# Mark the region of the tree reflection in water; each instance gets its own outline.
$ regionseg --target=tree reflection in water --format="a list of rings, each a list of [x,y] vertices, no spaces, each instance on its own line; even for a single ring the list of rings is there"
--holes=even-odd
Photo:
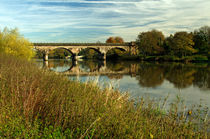
[[[139,82],[140,85],[144,87],[154,87],[158,86],[162,84],[164,80],[164,68],[161,66],[157,64],[153,65],[155,64],[143,63],[142,63],[138,66],[140,67],[138,72],[138,76],[137,74],[136,78]]]
[[[198,68],[197,72],[194,74],[195,81],[194,79],[193,83],[194,85],[199,87],[200,88],[204,90],[206,90],[210,89],[210,66],[203,66],[205,67]]]
[[[140,86],[150,88],[150,87],[154,88],[162,85],[164,81],[168,81],[173,84],[175,88],[184,89],[182,88],[187,88],[193,85],[202,89],[203,90],[210,90],[210,64],[200,64],[168,63],[158,63],[138,62],[118,61],[112,62],[114,61],[107,61],[105,64],[104,61],[92,61],[94,60],[79,61],[75,66],[73,61],[59,60],[50,60],[48,63],[48,69],[54,69],[62,67],[66,67],[60,72],[64,72],[72,69],[71,68],[76,66],[79,67],[80,71],[93,72],[98,72],[100,76],[100,71],[103,71],[105,74],[107,69],[108,72],[106,76],[110,79],[121,79],[125,75],[129,75],[137,80]],[[123,72],[120,74],[118,73]]]
[[[83,60],[85,61],[80,61],[79,64],[81,67],[79,67],[83,70],[91,72],[99,71],[102,66],[104,66],[103,61],[93,60]]]
[[[121,61],[108,61],[106,65],[108,69],[109,69],[113,71],[121,71],[125,69],[125,68],[129,68],[127,67],[126,66],[125,62]]]
[[[177,64],[173,65],[172,65],[168,67],[168,73],[166,74],[166,78],[169,82],[173,83],[175,87],[180,89],[182,88],[186,88],[192,85],[194,80],[194,75],[197,71],[196,69],[183,65],[185,64],[181,64],[175,65]]]

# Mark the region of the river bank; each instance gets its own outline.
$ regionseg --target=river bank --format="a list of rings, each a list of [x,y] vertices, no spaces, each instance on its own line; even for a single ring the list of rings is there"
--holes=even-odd
[[[159,56],[152,56],[136,55],[122,55],[124,56],[120,56],[116,59],[121,60],[126,60],[143,61],[149,61],[156,62],[154,61],[169,62],[190,62],[197,63],[210,62],[210,56],[206,55],[200,55],[184,56],[180,57],[176,56],[165,55]],[[112,59],[113,61],[113,57],[109,57],[106,59]]]
[[[92,82],[81,83],[76,81],[71,81],[64,76],[58,75],[53,72],[39,69],[35,64],[24,60],[9,56],[0,55],[0,87],[1,91],[0,100],[0,137],[13,138],[31,138],[35,137],[42,138],[47,138],[51,137],[56,138],[86,138],[112,138],[116,137],[121,138],[181,138],[208,138],[209,121],[206,117],[207,110],[199,107],[197,108],[185,108],[179,97],[172,105],[168,112],[164,112],[165,101],[155,102],[150,99],[141,99],[137,104],[129,100],[129,96],[121,94],[118,90],[114,90],[111,88],[100,89],[96,83]],[[199,123],[194,122],[199,120]]]

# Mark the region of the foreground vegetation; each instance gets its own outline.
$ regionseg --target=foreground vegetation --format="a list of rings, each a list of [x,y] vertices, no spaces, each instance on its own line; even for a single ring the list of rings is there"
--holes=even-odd
[[[186,109],[179,98],[172,104],[168,112],[164,112],[165,101],[156,102],[150,99],[142,99],[137,103],[134,102],[128,99],[126,95],[123,96],[116,90],[105,88],[107,89],[102,90],[94,83],[85,83],[83,84],[76,81],[71,81],[64,77],[48,71],[39,69],[34,64],[22,59],[17,59],[16,57],[0,54],[0,138],[86,138],[144,138],[209,138],[209,122],[207,116],[207,110],[201,107]]]
[[[17,29],[9,29],[5,28],[0,34],[0,138],[100,138],[164,138],[209,138],[209,132],[208,108],[196,107],[186,108],[180,98],[178,97],[167,111],[164,109],[166,100],[160,101],[155,101],[149,98],[132,101],[127,95],[123,95],[118,91],[111,88],[100,89],[95,82],[82,83],[75,81],[71,81],[65,77],[46,70],[38,69],[36,65],[28,61],[34,54],[30,42],[18,33]],[[123,58],[123,54],[118,50],[112,50],[109,55],[114,55],[119,52]],[[151,60],[154,55],[143,55],[148,53],[143,53],[142,56],[149,56]],[[119,40],[123,43],[124,42],[116,37],[109,40]],[[64,53],[63,58],[70,54]],[[63,51],[56,51],[56,53],[63,53]],[[91,54],[96,57],[94,53],[90,51]],[[186,56],[184,51],[182,56]],[[155,56],[159,56],[156,52]],[[208,50],[203,48],[202,50]],[[141,54],[137,58],[141,57]]]

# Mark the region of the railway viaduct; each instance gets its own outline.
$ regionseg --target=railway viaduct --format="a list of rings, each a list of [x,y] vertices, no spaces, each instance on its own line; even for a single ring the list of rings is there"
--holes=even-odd
[[[41,51],[43,54],[43,59],[44,61],[48,61],[48,55],[51,50],[60,49],[65,49],[71,53],[72,55],[72,57],[75,61],[78,54],[79,52],[84,49],[93,49],[102,55],[103,55],[103,59],[106,60],[106,55],[109,50],[114,49],[120,49],[120,50],[129,52],[132,55],[136,55],[138,50],[134,42],[130,42],[130,43],[119,44],[115,44],[99,43],[34,43],[34,48],[37,50]]]

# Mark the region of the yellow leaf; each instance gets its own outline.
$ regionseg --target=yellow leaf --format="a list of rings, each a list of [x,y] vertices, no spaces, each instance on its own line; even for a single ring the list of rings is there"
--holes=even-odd
[[[154,137],[150,132],[150,138],[153,139]]]

